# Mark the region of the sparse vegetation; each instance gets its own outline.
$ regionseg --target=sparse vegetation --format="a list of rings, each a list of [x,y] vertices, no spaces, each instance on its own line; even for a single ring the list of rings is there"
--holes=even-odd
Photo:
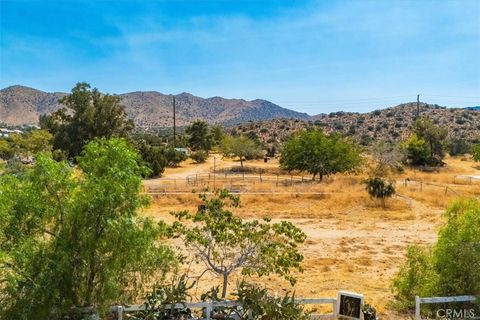
[[[305,241],[305,234],[289,222],[270,223],[270,219],[246,221],[235,215],[225,207],[237,208],[239,204],[239,198],[230,194],[225,190],[216,191],[214,197],[208,197],[206,193],[199,195],[202,202],[195,214],[191,214],[186,211],[177,212],[173,215],[179,220],[173,225],[178,235],[182,237],[187,248],[191,250],[196,259],[203,262],[207,268],[206,270],[222,277],[222,298],[226,298],[229,275],[240,269],[243,275],[267,276],[271,274],[278,274],[294,284],[295,279],[292,275],[293,269],[302,270],[300,264],[304,257],[298,250],[298,246]],[[188,221],[195,223],[191,225],[183,222]]]

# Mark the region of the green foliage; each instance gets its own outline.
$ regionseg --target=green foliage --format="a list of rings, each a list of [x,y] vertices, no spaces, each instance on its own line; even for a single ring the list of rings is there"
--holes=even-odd
[[[401,145],[401,149],[404,155],[404,161],[408,164],[413,166],[422,165],[432,165],[436,163],[431,162],[430,152],[427,143],[424,139],[420,138],[414,133],[410,138]]]
[[[415,296],[430,296],[433,289],[433,285],[436,281],[436,275],[433,270],[433,264],[431,251],[427,248],[415,245],[412,245],[407,248],[406,261],[395,276],[392,286],[395,296],[395,300],[393,305],[396,309],[403,310],[411,309],[415,307]]]
[[[360,166],[362,161],[359,148],[338,134],[325,135],[320,129],[313,131],[305,131],[297,133],[284,144],[281,152],[280,167],[289,171],[296,170],[308,172],[313,175],[313,180],[317,174],[320,176],[320,182],[326,176],[337,173],[348,173],[356,171]]]
[[[226,136],[223,140],[220,148],[222,153],[225,157],[238,157],[241,163],[242,168],[243,166],[243,161],[246,159],[252,159],[256,157],[260,154],[260,149],[256,143],[252,140],[247,137],[243,136],[233,137],[235,136]]]
[[[480,201],[476,199],[468,199],[455,202],[450,206],[446,213],[447,222],[442,228],[439,233],[438,241],[434,249],[434,264],[435,270],[438,275],[438,282],[436,287],[439,293],[444,296],[459,295],[472,295],[476,296],[480,295]]]
[[[217,147],[221,145],[223,138],[224,140],[225,135],[221,126],[217,125],[215,125],[211,127],[210,133],[212,140],[212,144]]]
[[[195,161],[197,163],[203,163],[207,160],[208,156],[208,154],[206,151],[202,150],[197,150],[199,151],[194,152],[190,155],[191,159]]]
[[[366,189],[368,193],[372,198],[376,198],[381,200],[383,206],[385,206],[385,202],[386,198],[392,197],[395,193],[394,182],[388,182],[383,179],[379,177],[372,177],[362,181],[366,185]]]
[[[209,132],[208,124],[205,121],[197,120],[190,125],[186,129],[186,133],[189,135],[188,142],[191,149],[196,151],[199,150],[203,150],[207,152],[211,149],[212,145],[212,138]]]
[[[472,147],[472,154],[474,161],[479,162],[480,162],[480,144],[476,144],[476,145]]]
[[[138,194],[142,187],[142,175],[146,169],[139,165],[139,156],[128,147],[124,140],[116,139],[106,140],[93,140],[78,159],[78,170],[74,171],[67,163],[55,161],[46,155],[39,155],[34,166],[21,176],[7,175],[0,177],[0,279],[2,286],[0,290],[1,319],[53,319],[71,311],[73,307],[92,306],[103,308],[115,303],[128,302],[133,296],[142,292],[143,285],[155,274],[164,272],[172,266],[175,257],[168,247],[158,242],[166,232],[166,226],[138,216],[138,211],[149,203],[147,198]]]
[[[269,219],[245,221],[224,208],[228,206],[235,208],[239,205],[239,198],[232,195],[225,190],[217,190],[211,198],[206,193],[199,195],[202,202],[195,214],[191,214],[187,211],[172,213],[178,220],[173,224],[177,234],[183,238],[186,246],[194,253],[197,259],[205,263],[208,267],[207,271],[223,277],[222,298],[226,296],[229,275],[237,270],[241,270],[244,275],[266,276],[273,273],[282,276],[293,284],[295,280],[291,273],[291,269],[295,268],[301,271],[302,256],[297,247],[305,241],[306,235],[299,229],[289,222],[270,223]]]
[[[448,131],[444,128],[436,126],[427,118],[418,118],[414,123],[412,128],[413,136],[407,141],[406,148],[406,160],[412,165],[429,165],[436,166],[440,165],[445,154],[445,141]]]
[[[14,151],[9,142],[5,139],[0,139],[0,159],[7,160],[13,157],[14,155]]]
[[[266,288],[261,288],[256,285],[249,284],[242,281],[238,286],[235,294],[238,298],[237,300],[242,304],[243,310],[240,315],[241,319],[248,319],[248,310],[252,311],[253,320],[309,320],[311,312],[306,312],[301,305],[295,303],[295,293],[289,294],[288,292],[282,297],[275,297],[270,294]]]
[[[410,309],[414,307],[415,296],[433,296],[480,295],[480,275],[478,271],[480,266],[480,217],[480,201],[476,199],[467,199],[454,202],[448,209],[446,213],[447,222],[440,230],[437,242],[432,249],[416,246],[408,247],[406,262],[395,276],[392,287],[396,298],[394,306],[402,310]]]
[[[150,170],[148,173],[147,177],[155,177],[159,176],[163,173],[165,168],[168,164],[168,161],[165,155],[165,149],[160,138],[156,136],[150,135],[137,135],[132,137],[131,143],[135,148],[140,155],[143,161]]]
[[[27,158],[31,157],[36,154],[42,152],[47,152],[51,151],[52,147],[51,143],[52,139],[52,135],[46,130],[33,130],[26,133],[20,134],[15,133],[6,139],[0,140],[0,158],[7,160],[15,156]]]
[[[54,149],[61,149],[72,159],[79,155],[85,144],[97,137],[125,137],[133,128],[133,122],[127,118],[124,106],[120,104],[120,98],[114,95],[102,94],[96,89],[91,90],[88,83],[83,82],[77,84],[72,90],[70,94],[59,101],[66,106],[50,115],[42,116],[40,120],[41,127],[48,130],[54,135],[53,144]]]
[[[180,151],[175,150],[173,147],[167,147],[163,152],[169,166],[176,166],[180,163],[188,158],[188,156],[184,153]]]

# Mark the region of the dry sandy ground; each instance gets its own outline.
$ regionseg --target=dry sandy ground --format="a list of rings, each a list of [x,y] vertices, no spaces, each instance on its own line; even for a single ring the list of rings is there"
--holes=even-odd
[[[396,177],[398,193],[402,195],[389,201],[387,208],[383,208],[369,199],[360,182],[363,176],[335,176],[320,184],[309,184],[298,187],[285,187],[284,191],[303,191],[326,192],[326,195],[279,194],[275,195],[241,195],[242,206],[234,212],[247,219],[268,216],[274,219],[289,220],[302,229],[308,237],[302,251],[305,257],[304,273],[298,275],[295,290],[298,297],[335,297],[338,290],[346,290],[365,294],[366,302],[376,307],[384,319],[408,319],[407,315],[397,315],[389,309],[388,304],[392,297],[390,286],[392,278],[403,262],[407,245],[415,243],[430,244],[435,242],[438,229],[442,222],[442,213],[448,203],[458,196],[480,195],[480,184],[466,185],[454,184],[454,176],[462,174],[479,174],[480,170],[471,162],[458,159],[447,159],[448,166],[437,173],[424,173],[408,171]],[[159,219],[172,220],[168,212],[186,209],[194,211],[199,202],[196,195],[155,195],[152,205],[144,214]],[[199,165],[188,163],[179,168],[167,169],[163,178],[145,181],[146,187],[158,187],[167,178],[184,179],[188,175],[206,173],[213,167],[212,157],[207,163]],[[285,281],[273,277],[256,280],[280,293],[292,289]],[[238,165],[234,162],[216,158],[217,168]],[[199,284],[200,290],[211,287],[216,279],[206,278]],[[265,166],[262,161],[247,162],[247,166]],[[265,165],[271,168],[279,166],[275,161]],[[410,179],[406,188],[402,182],[406,178]],[[423,182],[421,192],[419,181]],[[426,185],[427,181],[436,185]],[[193,268],[193,273],[201,271]],[[231,285],[236,283],[232,278]]]

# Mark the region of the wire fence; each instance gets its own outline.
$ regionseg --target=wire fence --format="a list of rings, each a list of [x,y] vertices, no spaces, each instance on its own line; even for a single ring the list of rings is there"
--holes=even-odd
[[[313,185],[318,186],[318,182],[312,181],[311,177],[296,175],[273,175],[258,173],[259,174],[233,173],[209,173],[207,174],[198,174],[190,175],[185,178],[170,178],[160,179],[158,184],[147,187],[147,194],[177,194],[192,193],[192,190],[202,190],[206,189],[210,190],[223,189],[229,190],[232,194],[288,194],[292,193],[305,194],[327,194],[318,190],[318,187],[313,189],[308,187]]]

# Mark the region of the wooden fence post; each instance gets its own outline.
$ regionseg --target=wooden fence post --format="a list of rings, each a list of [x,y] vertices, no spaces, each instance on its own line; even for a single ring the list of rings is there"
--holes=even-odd
[[[211,320],[211,314],[213,310],[211,309],[213,309],[211,304],[207,305],[207,306],[205,310],[206,314],[206,318],[204,319],[208,320]]]
[[[420,298],[421,297],[417,296],[415,298],[415,320],[419,320],[421,319],[420,316]]]

